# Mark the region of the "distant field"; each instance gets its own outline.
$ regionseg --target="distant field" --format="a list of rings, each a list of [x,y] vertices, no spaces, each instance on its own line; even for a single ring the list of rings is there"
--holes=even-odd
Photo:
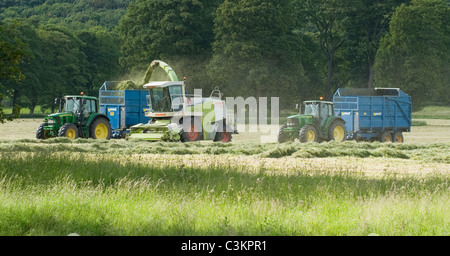
[[[417,112],[413,112],[413,118],[416,119],[450,119],[450,107],[448,106],[428,106]]]

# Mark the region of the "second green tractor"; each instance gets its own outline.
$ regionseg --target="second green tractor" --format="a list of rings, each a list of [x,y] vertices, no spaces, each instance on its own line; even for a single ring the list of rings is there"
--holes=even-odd
[[[278,130],[278,142],[281,143],[297,139],[301,142],[317,142],[334,140],[335,141],[342,141],[346,140],[346,134],[345,121],[338,116],[334,115],[333,103],[328,101],[311,100],[303,102],[300,112],[298,115],[289,116],[286,123]]]

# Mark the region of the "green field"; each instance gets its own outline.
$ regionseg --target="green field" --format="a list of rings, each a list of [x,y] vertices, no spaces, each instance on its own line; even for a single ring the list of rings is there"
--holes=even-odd
[[[448,235],[450,231],[449,195],[450,147],[448,143],[426,145],[366,143],[279,144],[205,143],[152,143],[136,141],[99,141],[80,139],[73,142],[66,139],[59,138],[45,141],[29,140],[0,140],[0,235],[64,235],[75,233],[85,236],[121,235],[330,235],[335,236],[350,235],[363,236],[375,233],[381,235]]]

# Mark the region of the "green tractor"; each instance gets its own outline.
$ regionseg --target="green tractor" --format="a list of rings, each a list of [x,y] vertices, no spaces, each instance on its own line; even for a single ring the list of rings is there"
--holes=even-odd
[[[338,116],[334,115],[333,103],[328,101],[322,101],[312,100],[303,102],[303,107],[298,115],[288,116],[287,123],[280,128],[278,134],[278,142],[283,143],[287,141],[292,141],[297,138],[298,138],[300,142],[317,142],[334,140],[339,142],[346,140],[346,134],[345,121]]]
[[[159,60],[155,60],[151,64],[145,76],[143,87],[149,90],[149,94],[147,98],[149,108],[146,111],[145,115],[151,118],[150,122],[145,124],[143,123],[132,126],[127,136],[127,139],[142,139],[152,141],[177,141],[186,142],[202,140],[209,140],[225,142],[230,142],[232,138],[232,133],[236,133],[235,127],[231,127],[232,121],[227,121],[226,106],[225,101],[221,99],[222,94],[218,89],[214,90],[208,98],[187,95],[184,81],[178,81],[178,77],[170,66]],[[152,73],[156,67],[161,67],[168,75],[171,81],[149,81]]]
[[[84,138],[103,139],[109,140],[111,136],[111,126],[108,117],[104,114],[99,112],[98,98],[80,95],[81,96],[66,96],[60,99],[55,99],[56,105],[59,100],[59,109],[58,113],[54,113],[47,116],[42,124],[37,128],[36,135],[36,139],[45,139],[55,137],[66,137],[70,139]]]

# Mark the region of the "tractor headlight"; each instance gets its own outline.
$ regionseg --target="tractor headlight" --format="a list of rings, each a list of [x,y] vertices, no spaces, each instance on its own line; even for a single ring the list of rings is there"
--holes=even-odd
[[[56,122],[52,119],[48,119],[47,122],[49,125],[54,125],[55,123]]]

